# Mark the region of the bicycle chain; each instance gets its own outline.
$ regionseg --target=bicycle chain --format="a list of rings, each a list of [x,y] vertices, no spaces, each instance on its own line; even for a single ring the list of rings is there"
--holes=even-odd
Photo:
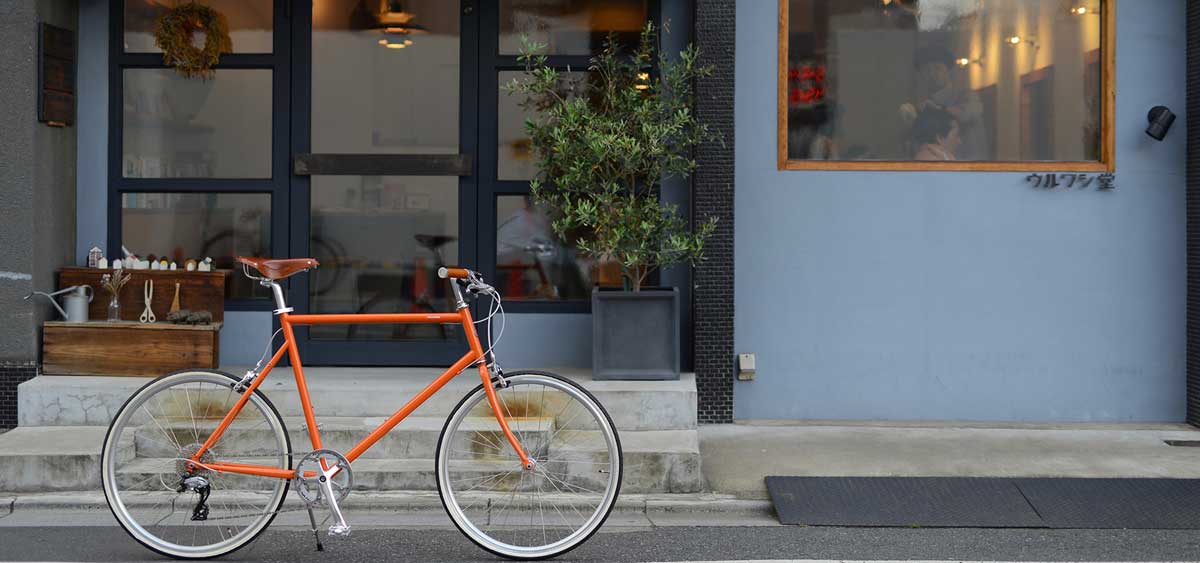
[[[277,515],[283,513],[306,511],[310,507],[304,506],[305,507],[286,509],[279,509],[271,512],[253,513],[242,515],[215,517],[207,517],[206,522],[236,519],[266,515]],[[237,454],[242,457],[255,457],[261,453],[265,457],[274,457],[278,453],[262,451],[262,452],[251,451]],[[305,452],[302,454],[290,453],[285,455],[294,462],[296,457],[306,455],[310,452]],[[321,522],[322,527],[328,521],[331,515],[327,515]],[[305,500],[301,497],[301,501]]]

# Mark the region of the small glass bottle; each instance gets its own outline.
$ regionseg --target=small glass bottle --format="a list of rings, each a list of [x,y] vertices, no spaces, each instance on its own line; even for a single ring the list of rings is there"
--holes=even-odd
[[[121,306],[117,295],[111,295],[107,310],[107,321],[112,322],[116,322],[121,320]]]

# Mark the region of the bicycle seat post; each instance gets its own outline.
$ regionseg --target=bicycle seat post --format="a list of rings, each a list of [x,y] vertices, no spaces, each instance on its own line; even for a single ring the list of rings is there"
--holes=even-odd
[[[288,306],[285,299],[282,288],[276,281],[260,276],[253,275],[250,271],[249,265],[242,264],[244,274],[250,279],[258,282],[261,286],[271,288],[276,305],[276,309],[272,312],[276,315],[293,312],[294,308]]]

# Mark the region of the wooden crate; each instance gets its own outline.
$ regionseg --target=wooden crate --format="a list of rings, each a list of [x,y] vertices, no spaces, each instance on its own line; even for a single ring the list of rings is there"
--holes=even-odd
[[[164,321],[170,309],[176,284],[180,284],[180,308],[196,311],[204,310],[212,313],[214,322],[223,322],[226,276],[232,272],[228,270],[218,270],[207,272],[171,270],[138,270],[126,269],[131,275],[129,282],[123,287],[120,297],[122,320],[137,321],[145,308],[143,293],[145,280],[154,280],[154,295],[152,299],[152,308],[158,320]],[[100,285],[101,275],[114,273],[112,269],[70,267],[59,270],[59,289],[76,285],[90,285],[96,294],[89,308],[89,321],[106,321],[109,295]]]
[[[219,363],[219,338],[220,322],[209,325],[180,325],[168,323],[111,322],[99,321],[80,323],[49,321],[43,324],[43,373],[50,375],[83,375],[156,376],[187,368],[217,368]]]

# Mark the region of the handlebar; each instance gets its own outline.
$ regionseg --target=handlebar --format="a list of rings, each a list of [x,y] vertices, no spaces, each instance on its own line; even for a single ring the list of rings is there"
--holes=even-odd
[[[438,271],[439,278],[446,279],[468,279],[479,276],[475,273],[463,268],[453,268],[441,267]]]

